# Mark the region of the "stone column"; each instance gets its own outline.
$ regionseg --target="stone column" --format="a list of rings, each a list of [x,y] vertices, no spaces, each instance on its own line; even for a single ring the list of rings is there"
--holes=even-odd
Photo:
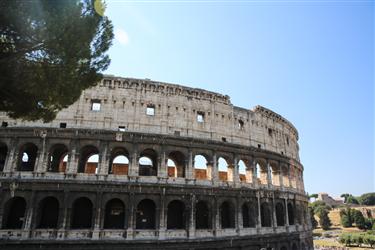
[[[48,153],[46,147],[46,134],[42,134],[45,136],[41,136],[41,141],[42,139],[41,146],[41,150],[38,150],[36,161],[35,160],[34,172],[39,173],[45,173],[47,170],[47,165],[49,164],[48,157]]]
[[[272,172],[270,164],[268,160],[267,161],[267,183],[268,187],[271,187],[272,185]]]
[[[195,230],[196,226],[195,221],[195,212],[196,198],[194,194],[191,194],[190,203],[190,217],[188,231],[188,237],[191,238],[195,238]]]
[[[212,214],[213,220],[213,233],[216,238],[217,235],[217,231],[220,230],[220,213],[217,201],[215,198],[213,201],[213,216]]]
[[[165,214],[166,210],[165,205],[165,188],[163,188],[162,192],[160,195],[160,200],[159,217],[160,218],[159,225],[159,239],[161,240],[165,239],[166,233],[166,218]]]
[[[59,221],[58,237],[57,235],[58,239],[66,238],[65,237],[65,231],[67,228],[69,224],[69,219],[68,210],[69,205],[68,203],[69,191],[64,191],[63,205],[62,203],[60,206],[59,219],[60,223]]]
[[[287,167],[288,168],[287,172],[288,170],[288,176],[289,188],[292,187],[291,176],[291,167],[289,163]]]
[[[256,195],[257,195],[258,215],[258,219],[256,227],[257,229],[257,233],[259,233],[262,224],[261,217],[261,206],[260,195],[259,190]]]
[[[279,183],[282,190],[284,188],[283,177],[283,171],[281,163],[280,162],[278,163],[279,167]]]
[[[135,210],[136,212],[135,206],[136,206],[135,202],[134,193],[130,193],[129,202],[128,220],[127,233],[127,239],[131,240],[134,236],[134,231],[136,227],[135,222]]]
[[[17,154],[18,146],[17,148],[18,139],[12,139],[8,150],[9,152],[6,158],[6,160],[3,171],[5,173],[9,173],[15,171],[17,167],[17,158],[18,152]]]
[[[284,199],[285,203],[285,217],[286,221],[285,225],[286,225],[287,232],[289,232],[289,221],[288,206],[288,202],[287,198]]]
[[[192,152],[189,148],[188,154],[188,158],[187,163],[185,170],[185,178],[188,179],[193,179],[195,178],[194,173],[195,175],[194,170],[194,161]]]
[[[31,237],[32,223],[32,221],[34,213],[35,205],[34,207],[35,193],[36,192],[32,191],[31,196],[29,200],[29,205],[28,203],[27,209],[25,212],[25,214],[23,226],[24,230],[27,231],[28,237]]]
[[[158,157],[158,171],[157,176],[160,178],[164,179],[168,178],[167,161],[168,160],[166,156],[165,151],[163,148],[160,157]]]
[[[138,164],[139,159],[138,150],[136,146],[135,147],[131,155],[129,161],[130,159],[129,176],[132,177],[137,177],[139,172],[139,162]]]
[[[233,182],[235,187],[237,187],[240,181],[239,178],[240,178],[239,175],[239,167],[238,162],[239,162],[237,154],[234,158],[233,167],[234,168],[233,171]]]
[[[217,155],[215,151],[212,158],[212,181],[213,183],[217,183],[219,180],[219,174],[217,160]]]
[[[71,152],[69,153],[67,165],[66,172],[68,174],[76,174],[78,169],[79,159],[80,155],[78,151],[77,152],[77,147],[74,142],[74,144],[71,147]]]
[[[110,155],[108,142],[102,142],[100,145],[99,159],[98,168],[97,174],[103,176],[108,175],[109,169],[109,167]]]
[[[243,217],[242,213],[241,200],[240,196],[237,196],[236,199],[236,216],[237,214],[236,218],[237,222],[236,223],[236,230],[238,235],[240,235],[241,228],[242,230],[243,228]]]
[[[275,202],[274,195],[272,195],[272,216],[273,214],[272,219],[272,224],[275,232],[276,232],[277,222],[276,209],[275,204],[276,206]]]
[[[94,239],[99,239],[100,233],[101,227],[100,229],[100,224],[102,213],[102,198],[103,194],[101,191],[97,193],[96,200],[96,204],[94,216],[95,216],[94,221],[94,227],[92,237]]]
[[[252,170],[252,183],[254,187],[258,187],[258,178],[256,170],[256,163],[254,159],[252,159],[249,161],[250,167]]]

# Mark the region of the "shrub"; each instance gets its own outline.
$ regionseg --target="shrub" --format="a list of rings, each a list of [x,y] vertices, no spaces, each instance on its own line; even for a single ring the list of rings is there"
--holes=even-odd
[[[359,197],[358,201],[359,199],[360,204],[365,205],[375,205],[375,193],[365,193],[367,194],[363,194]]]
[[[324,209],[320,209],[322,210],[319,210],[318,214],[319,220],[319,222],[323,230],[328,230],[330,228],[331,224],[331,222],[328,216],[328,210]]]

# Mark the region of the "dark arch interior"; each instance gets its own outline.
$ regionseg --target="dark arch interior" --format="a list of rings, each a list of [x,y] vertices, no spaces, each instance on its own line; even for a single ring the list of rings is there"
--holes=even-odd
[[[0,144],[0,172],[3,171],[5,165],[5,161],[7,156],[8,149],[6,145],[4,144]]]
[[[25,199],[20,197],[15,197],[6,202],[4,214],[3,224],[3,228],[6,229],[21,229],[23,225],[25,217],[26,203]]]
[[[256,221],[257,213],[255,212],[255,208],[253,203],[247,202],[242,205],[242,211],[243,227],[246,228],[251,227],[255,227],[256,225]]]
[[[65,172],[66,167],[66,163],[64,162],[63,161],[64,157],[68,154],[68,150],[66,146],[61,144],[57,145],[56,145],[51,149],[49,162],[48,171],[53,172]]]
[[[97,148],[93,146],[86,146],[82,148],[80,152],[80,157],[78,169],[78,173],[91,173],[91,174],[95,173],[98,166],[98,163],[92,163],[94,162],[89,163],[88,160],[91,156],[98,154],[99,154],[99,152]]]
[[[140,161],[139,166],[139,176],[157,176],[157,165],[158,167],[157,160],[157,154],[154,150],[150,149],[146,149],[140,154],[140,158],[145,157],[149,158],[151,160],[151,164],[142,164]]]
[[[74,229],[88,229],[92,227],[92,214],[93,210],[92,203],[88,198],[81,197],[76,200],[73,205],[72,213],[72,217],[71,228]]]
[[[289,225],[294,225],[294,209],[292,204],[290,203],[288,203],[288,211]]]
[[[34,169],[38,149],[37,146],[31,143],[30,143],[23,145],[20,150],[19,155],[18,171],[33,171]]]
[[[281,203],[277,203],[276,206],[276,216],[277,226],[284,226],[285,224],[285,218],[284,207]]]
[[[129,155],[128,151],[124,148],[117,148],[112,151],[111,156],[109,167],[109,172],[110,174],[119,175],[128,175],[129,167]],[[126,158],[128,162],[116,162],[116,158],[121,156],[126,157]]]
[[[167,223],[167,229],[184,229],[185,227],[185,206],[183,202],[181,201],[177,200],[173,201],[168,204]]]
[[[39,212],[40,220],[38,225],[37,228],[57,228],[58,219],[59,211],[59,203],[57,199],[53,197],[47,197],[40,202],[38,212]]]
[[[292,250],[298,250],[298,248],[296,244],[297,243],[293,243],[292,248]]]
[[[177,151],[174,151],[169,154],[168,158],[174,162],[175,164],[177,173],[175,175],[174,171],[172,174],[173,167],[172,169],[168,168],[168,176],[171,177],[177,176],[178,177],[185,177],[185,157],[181,152]]]
[[[230,202],[226,201],[221,204],[220,209],[221,226],[223,229],[228,228],[234,228],[235,226],[235,213],[233,205]]]
[[[146,199],[140,202],[137,207],[136,216],[136,229],[155,229],[155,220],[156,208],[155,204],[152,200]]]
[[[105,208],[104,228],[107,229],[123,229],[125,225],[125,208],[124,204],[121,200],[117,199],[113,199],[109,201],[108,201]]]
[[[196,216],[195,220],[196,224],[196,229],[210,229],[211,227],[210,218],[210,213],[206,202],[203,201],[199,201],[196,205]]]
[[[272,216],[268,203],[265,202],[261,204],[261,226],[264,227],[271,227],[272,225]]]
[[[288,247],[282,246],[280,250],[287,250],[287,248]]]

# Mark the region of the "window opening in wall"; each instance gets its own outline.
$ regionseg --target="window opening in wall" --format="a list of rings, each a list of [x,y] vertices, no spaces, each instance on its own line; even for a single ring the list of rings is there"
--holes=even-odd
[[[67,127],[67,123],[60,123],[59,127],[62,128],[66,128]]]
[[[147,105],[146,112],[146,114],[150,116],[154,116],[155,114],[155,106],[153,105]]]
[[[176,136],[180,136],[180,131],[174,131],[174,135]]]
[[[197,122],[202,123],[204,122],[204,112],[202,112],[198,111],[197,114]]]
[[[243,130],[244,128],[244,122],[242,120],[238,120],[238,128],[239,130]]]
[[[226,137],[222,137],[222,142],[227,142]]]
[[[2,127],[7,127],[8,126],[8,122],[2,122],[1,128]]]
[[[126,127],[124,126],[119,126],[118,129],[120,132],[125,132],[126,131]]]
[[[269,136],[272,136],[272,129],[269,128],[268,131]]]
[[[100,111],[101,109],[101,104],[100,100],[92,100],[91,105],[91,110],[94,111]]]
[[[258,144],[258,148],[260,149],[261,148],[261,144]]]
[[[289,145],[289,138],[287,136],[286,140],[288,147]]]

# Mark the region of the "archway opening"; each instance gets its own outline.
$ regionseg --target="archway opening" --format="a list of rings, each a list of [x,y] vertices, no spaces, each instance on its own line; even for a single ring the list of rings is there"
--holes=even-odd
[[[285,216],[284,207],[279,201],[276,205],[276,216],[277,226],[285,226]]]
[[[204,201],[199,201],[196,205],[195,212],[196,216],[195,221],[196,225],[196,229],[210,229],[211,227],[211,222],[210,224],[211,217],[209,209],[207,203]]]
[[[250,210],[248,205],[246,204],[248,203],[244,203],[242,206],[242,213],[243,227],[246,228],[250,227]]]
[[[40,219],[37,228],[57,228],[59,213],[59,204],[58,200],[54,197],[45,197],[39,204],[39,208],[38,210]]]
[[[96,147],[92,146],[86,146],[81,149],[80,153],[80,157],[78,169],[78,172],[81,173],[93,174],[98,173],[99,154],[99,150]]]
[[[208,164],[207,158],[205,156],[201,155],[195,155],[194,160],[194,171],[195,179],[200,180],[211,180],[212,178],[212,166]]]
[[[137,205],[136,218],[136,229],[155,229],[155,222],[156,208],[155,204],[152,200],[148,199],[144,199]]]
[[[292,248],[292,250],[298,250],[297,244],[295,243],[293,243]]]
[[[33,171],[34,169],[35,164],[37,156],[37,153],[38,149],[36,145],[32,143],[28,143],[24,145],[23,145],[20,150],[19,153],[18,167],[18,171]]]
[[[111,153],[111,155],[109,167],[109,174],[120,175],[128,175],[129,167],[129,157],[128,159],[129,154],[127,150],[124,148],[115,148]]]
[[[92,221],[93,207],[92,202],[87,198],[83,197],[76,199],[73,205],[72,214],[71,228],[74,229],[88,229],[92,227]]]
[[[146,149],[139,155],[141,156],[139,160],[139,176],[157,176],[157,170],[158,166],[157,159],[158,159],[157,154],[154,150],[150,149]]]
[[[185,177],[185,155],[178,151],[173,151],[168,155],[168,159],[167,163],[168,167],[168,176],[171,177]]]
[[[2,143],[0,143],[0,171],[1,173],[4,169],[6,159],[8,151],[8,149],[6,145]]]
[[[247,165],[244,160],[240,160],[238,163],[239,173],[239,177],[241,182],[246,183],[250,183],[252,179],[252,173],[250,169],[248,169]]]
[[[279,166],[275,163],[271,162],[270,165],[270,170],[271,178],[270,176],[272,184],[272,185],[276,186],[280,186],[280,171]]]
[[[123,202],[119,199],[112,199],[106,203],[105,211],[104,226],[105,229],[123,229],[125,224],[125,207]]]
[[[26,206],[26,202],[24,198],[20,197],[15,197],[13,198],[12,198],[6,202],[4,210],[3,229],[22,229],[25,218]]]
[[[267,166],[266,162],[260,161],[259,160],[256,164],[256,173],[258,184],[267,185],[268,183],[268,175]]]
[[[230,166],[225,158],[219,156],[218,163],[219,179],[222,181],[233,181],[233,166]]]
[[[222,203],[220,207],[220,208],[221,228],[225,229],[228,228],[234,228],[235,226],[235,213],[233,204],[228,201],[226,201]]]
[[[294,225],[295,221],[294,216],[294,206],[290,203],[289,202],[287,206],[288,208],[288,213],[289,225]]]
[[[58,145],[55,145],[51,148],[49,156],[48,169],[49,172],[65,172],[67,166],[68,154],[68,149],[65,145],[61,144],[56,144]]]
[[[272,225],[272,216],[270,208],[267,202],[265,202],[261,204],[261,226],[264,227],[271,227]]]
[[[167,229],[184,229],[185,227],[185,206],[183,202],[178,200],[173,200],[175,201],[171,201],[168,205],[167,220]]]

